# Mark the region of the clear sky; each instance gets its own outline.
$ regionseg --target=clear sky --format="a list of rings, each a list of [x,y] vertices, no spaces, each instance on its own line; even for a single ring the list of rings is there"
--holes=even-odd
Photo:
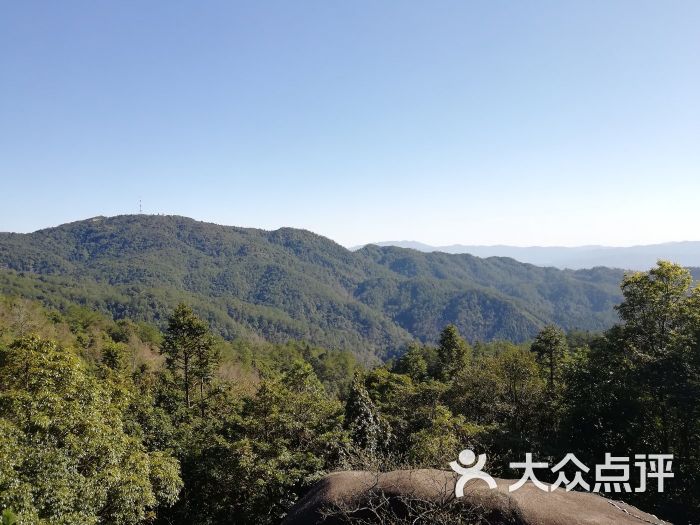
[[[29,231],[87,217],[137,212],[140,198],[145,213],[179,214],[219,223],[272,229],[281,226],[305,227],[349,246],[371,241],[410,239],[435,244],[620,245],[700,238],[700,1],[686,1],[392,1],[112,1],[21,1],[3,3],[0,25],[0,231]]]

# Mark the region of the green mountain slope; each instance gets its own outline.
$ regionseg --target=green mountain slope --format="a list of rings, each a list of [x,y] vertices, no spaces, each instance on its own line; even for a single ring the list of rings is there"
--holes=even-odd
[[[619,299],[620,270],[600,269],[572,271],[542,268],[504,258],[482,259],[464,254],[425,253],[401,248],[369,246],[354,252],[311,232],[287,228],[271,231],[215,225],[182,217],[137,215],[90,219],[28,234],[0,233],[0,291],[33,297],[55,306],[76,301],[121,317],[126,316],[159,322],[177,301],[184,300],[194,305],[224,337],[259,335],[271,340],[304,339],[327,346],[374,354],[395,350],[411,339],[434,340],[442,326],[452,321],[470,340],[504,338],[519,341],[531,337],[543,324],[553,322],[565,328],[597,330],[607,327],[616,319],[612,307]]]

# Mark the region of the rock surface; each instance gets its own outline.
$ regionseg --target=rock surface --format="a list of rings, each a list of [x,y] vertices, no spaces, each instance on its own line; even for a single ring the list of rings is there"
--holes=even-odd
[[[489,489],[485,482],[477,480],[469,481],[459,502],[466,509],[480,509],[486,512],[491,525],[511,524],[534,525],[640,525],[644,524],[665,525],[670,524],[622,502],[610,500],[595,494],[558,489],[552,492],[544,492],[530,482],[510,494],[507,489],[515,480],[496,479],[497,489]],[[284,525],[334,525],[344,522],[338,518],[324,516],[324,510],[355,507],[359,503],[365,503],[369,495],[378,491],[390,498],[412,498],[439,503],[453,498],[457,475],[450,471],[434,470],[405,470],[379,474],[362,471],[350,471],[333,473],[320,480],[295,506],[284,521]]]

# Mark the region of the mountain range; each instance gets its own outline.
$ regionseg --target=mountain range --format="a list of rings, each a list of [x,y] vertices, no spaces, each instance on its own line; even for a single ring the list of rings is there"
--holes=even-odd
[[[411,341],[435,341],[443,326],[453,322],[470,341],[501,339],[524,342],[547,323],[554,323],[566,329],[601,330],[615,322],[622,270],[603,268],[566,270],[523,263],[504,257],[482,258],[467,254],[430,253],[401,247],[368,245],[353,252],[326,238],[304,230],[284,228],[273,231],[217,225],[177,216],[126,215],[114,217],[97,217],[25,234],[0,233],[0,293],[39,299],[49,306],[66,308],[75,303],[106,312],[117,318],[126,317],[163,323],[176,302],[187,301],[225,337],[261,337],[274,341],[298,339],[333,348],[350,349],[361,355],[386,357]]]
[[[373,244],[380,246],[392,246],[412,249],[427,253],[440,252],[455,254],[469,254],[480,257],[509,257],[522,262],[543,266],[551,266],[563,269],[581,269],[602,266],[632,270],[645,270],[650,268],[660,259],[671,260],[687,267],[700,267],[700,242],[696,241],[674,242],[658,244],[623,247],[597,246],[598,245],[571,247],[543,246],[524,247],[501,245],[465,245],[457,244],[442,246],[434,246],[414,241],[386,241]],[[362,247],[358,246],[350,249],[356,250]]]

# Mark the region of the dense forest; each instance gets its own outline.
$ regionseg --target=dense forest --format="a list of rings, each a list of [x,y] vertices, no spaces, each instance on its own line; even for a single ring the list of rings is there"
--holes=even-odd
[[[351,352],[299,342],[277,343],[242,337],[225,337],[184,303],[165,313],[161,327],[136,319],[117,318],[69,302],[68,284],[37,301],[15,295],[0,300],[0,509],[4,523],[39,524],[119,524],[124,523],[277,524],[305,491],[324,474],[338,469],[445,468],[464,447],[489,454],[491,474],[518,478],[507,463],[531,451],[536,458],[551,460],[573,451],[585,464],[599,463],[605,451],[619,457],[647,453],[674,453],[674,476],[662,495],[654,491],[615,495],[677,523],[689,523],[700,514],[700,289],[693,287],[690,271],[663,261],[649,272],[628,274],[622,281],[617,323],[600,333],[565,331],[552,324],[542,327],[531,340],[514,343],[502,340],[469,344],[454,324],[445,324],[434,345],[409,340],[401,353],[378,365],[366,366]],[[19,270],[51,273],[62,278],[79,271],[90,273],[99,287],[115,259],[76,252],[74,261],[93,261],[87,266],[61,257],[58,246]],[[389,270],[395,264],[410,274],[410,253],[370,249],[361,257]],[[573,281],[586,290],[581,274],[556,272],[549,284]],[[338,268],[316,260],[317,266],[338,278]],[[497,260],[486,268],[499,268],[516,263]],[[437,271],[438,261],[419,258]],[[63,302],[56,308],[49,306],[58,296]],[[58,242],[55,231],[44,242]],[[137,269],[124,263],[124,273]]]
[[[396,354],[409,342],[435,343],[442,327],[453,323],[469,341],[503,339],[520,342],[531,339],[544,325],[555,324],[565,329],[601,331],[615,323],[614,305],[620,300],[619,285],[623,271],[603,268],[573,271],[537,267],[506,258],[482,259],[468,255],[430,254],[400,248],[369,246],[353,252],[325,238],[306,231],[287,228],[271,231],[220,226],[181,217],[137,215],[90,219],[28,234],[0,233],[0,293],[31,297],[58,309],[77,303],[117,318],[150,321],[162,327],[175,305],[184,301],[209,323],[212,330],[228,339],[260,335],[271,341],[304,340],[329,348],[350,350],[360,355],[386,357]]]

